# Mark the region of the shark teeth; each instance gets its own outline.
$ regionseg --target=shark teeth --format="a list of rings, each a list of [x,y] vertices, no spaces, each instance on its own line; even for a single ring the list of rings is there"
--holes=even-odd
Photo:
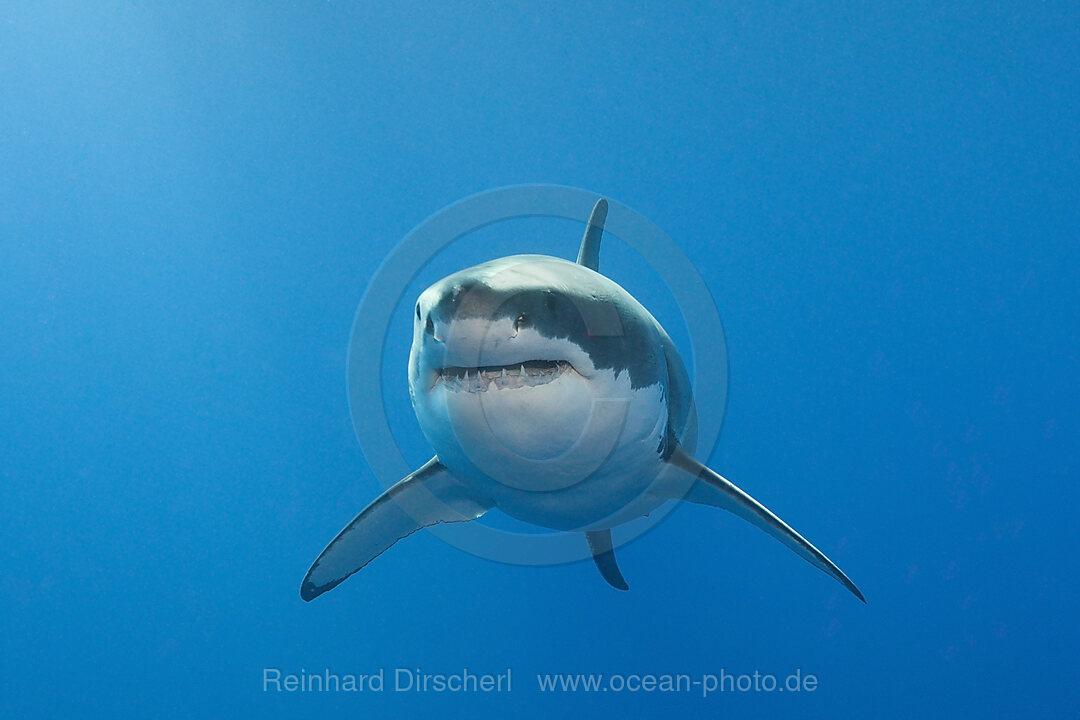
[[[507,366],[457,367],[449,367],[439,370],[436,384],[441,384],[448,390],[454,392],[483,392],[493,388],[498,390],[540,386],[551,382],[574,368],[566,361],[546,361],[534,360]]]

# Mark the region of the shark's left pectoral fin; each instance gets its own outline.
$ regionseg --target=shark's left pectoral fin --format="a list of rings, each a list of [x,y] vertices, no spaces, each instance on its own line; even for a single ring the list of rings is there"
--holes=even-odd
[[[718,507],[727,510],[763,530],[778,540],[804,559],[836,579],[865,604],[864,596],[851,580],[830,560],[819,550],[778,517],[738,487],[692,457],[681,448],[676,448],[667,461],[697,479],[685,494],[676,498],[681,500]]]
[[[445,522],[462,522],[479,518],[493,505],[489,502],[473,497],[461,483],[445,469],[436,457],[388,489],[370,504],[336,536],[314,562],[303,580],[300,593],[303,600],[308,601],[335,587],[399,540],[421,528]]]

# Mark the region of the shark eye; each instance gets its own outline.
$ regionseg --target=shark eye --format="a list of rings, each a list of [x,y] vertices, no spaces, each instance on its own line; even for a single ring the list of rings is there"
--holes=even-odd
[[[434,333],[434,324],[432,318],[429,316],[427,320],[425,328],[427,333],[432,334]]]
[[[518,331],[522,328],[528,325],[529,318],[526,314],[522,313],[516,319],[514,325],[515,331]]]
[[[420,304],[418,302],[415,309],[415,312],[417,320],[420,320],[421,316]]]

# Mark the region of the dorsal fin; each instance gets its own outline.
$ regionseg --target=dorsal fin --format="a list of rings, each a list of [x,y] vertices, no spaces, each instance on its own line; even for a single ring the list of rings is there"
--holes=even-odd
[[[598,271],[600,245],[608,208],[608,203],[604,198],[600,198],[594,206],[589,218],[587,227],[581,242],[577,263],[593,270]]]
[[[607,529],[598,531],[586,531],[586,537],[596,565],[604,579],[613,587],[620,590],[629,590],[628,586],[619,569],[614,554],[611,531]]]

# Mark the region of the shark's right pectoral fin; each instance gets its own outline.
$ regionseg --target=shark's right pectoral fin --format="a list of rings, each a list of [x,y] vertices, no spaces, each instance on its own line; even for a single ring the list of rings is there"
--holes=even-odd
[[[681,447],[677,447],[667,461],[697,480],[687,490],[682,486],[681,494],[672,495],[675,499],[722,508],[753,524],[778,540],[801,557],[838,581],[861,601],[866,602],[864,596],[851,580],[824,554],[778,517],[744,491],[688,454]]]
[[[303,580],[300,593],[303,600],[308,601],[335,587],[399,540],[421,528],[445,522],[461,522],[476,519],[492,507],[492,503],[474,497],[439,461],[436,457],[388,489],[356,516],[330,543],[314,562]]]

